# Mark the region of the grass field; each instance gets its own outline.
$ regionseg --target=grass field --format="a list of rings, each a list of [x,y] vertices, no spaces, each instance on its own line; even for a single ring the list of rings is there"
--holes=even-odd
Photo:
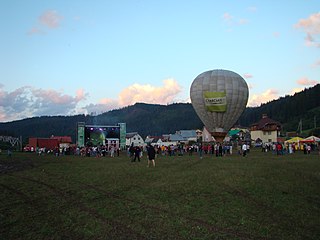
[[[125,155],[114,158],[84,158],[72,156],[54,157],[15,152],[10,160],[3,152],[0,156],[0,239],[7,239],[320,239],[320,156],[315,153],[307,156],[300,152],[293,155],[278,156],[256,150],[251,152],[246,158],[236,155],[217,158],[206,154],[202,160],[197,155],[173,157],[159,156],[156,161],[157,167],[148,169],[145,156],[141,162],[131,163]]]

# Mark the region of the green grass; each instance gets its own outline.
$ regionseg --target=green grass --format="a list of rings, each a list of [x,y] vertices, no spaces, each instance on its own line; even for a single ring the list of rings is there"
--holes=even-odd
[[[278,156],[254,150],[245,158],[235,154],[221,158],[206,155],[201,160],[197,155],[177,157],[158,156],[156,168],[147,168],[146,157],[139,163],[131,163],[125,155],[114,158],[86,158],[70,156],[57,157],[51,156],[40,156],[24,153],[15,153],[10,160],[5,154],[0,155],[0,227],[0,239],[320,239],[320,156],[315,153],[307,156],[300,152],[293,155]]]

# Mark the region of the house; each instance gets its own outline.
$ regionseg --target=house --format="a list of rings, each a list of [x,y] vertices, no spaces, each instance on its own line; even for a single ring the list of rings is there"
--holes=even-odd
[[[145,140],[144,139],[145,144],[151,144],[156,137],[152,136],[150,136],[148,135]]]
[[[168,142],[170,137],[170,134],[163,134],[161,138],[163,142]]]
[[[182,143],[195,142],[197,141],[199,132],[198,132],[195,130],[178,130],[180,131],[176,131],[176,133],[172,134],[163,134],[161,137],[157,136],[147,136],[145,140],[145,144],[149,144],[161,146],[178,145],[176,144]]]
[[[258,139],[258,138],[262,140],[262,142],[276,142],[278,141],[278,137],[280,133],[281,128],[281,124],[278,122],[269,118],[266,114],[263,114],[262,117],[259,122],[255,123],[250,126],[251,138],[254,141]]]
[[[197,140],[197,134],[196,130],[178,130],[180,131],[176,131],[176,135],[177,134],[181,135],[184,140],[182,140],[188,142],[191,141],[196,142]]]
[[[181,136],[183,135],[177,134],[170,134],[169,140],[171,141],[169,142],[183,142],[186,140]]]
[[[154,138],[151,144],[153,145],[164,146],[169,146],[173,145],[175,146],[181,142],[184,142],[184,138],[179,134],[165,134],[164,136],[163,134],[161,138]]]
[[[126,146],[131,146],[133,144],[135,146],[143,146],[145,143],[142,137],[136,132],[131,132],[133,133],[127,133],[126,136]]]
[[[159,146],[163,145],[163,142],[161,138],[157,138],[153,139],[153,140],[151,144],[154,146],[155,145]]]
[[[154,146],[155,145],[161,146],[163,142],[163,141],[162,137],[156,136],[147,136],[145,140],[145,144],[148,144],[146,145],[150,144]]]

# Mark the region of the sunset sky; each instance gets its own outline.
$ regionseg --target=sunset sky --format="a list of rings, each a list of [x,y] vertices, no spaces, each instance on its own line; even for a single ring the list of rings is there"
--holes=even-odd
[[[250,93],[248,106],[258,106],[262,103],[311,87],[320,82],[320,0],[227,0],[223,1],[207,0],[94,0],[90,1],[72,0],[5,0],[0,2],[0,122],[13,121],[35,116],[44,116],[100,113],[140,102],[162,104],[177,102],[190,102],[189,92],[192,81],[202,72],[214,69],[226,69],[238,73],[247,81]]]

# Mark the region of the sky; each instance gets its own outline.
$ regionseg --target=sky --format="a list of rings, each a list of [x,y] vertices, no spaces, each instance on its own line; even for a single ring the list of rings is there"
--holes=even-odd
[[[286,96],[313,86],[320,82],[320,0],[314,0],[191,0],[88,0],[2,0],[0,4],[0,122],[8,122],[38,116],[48,116],[86,114],[99,114],[113,109],[117,109],[140,102],[165,105],[173,103],[190,102],[190,87],[194,79],[203,72],[215,69],[224,69],[236,72],[245,79],[249,87],[249,97],[248,106],[259,106],[263,103]]]

